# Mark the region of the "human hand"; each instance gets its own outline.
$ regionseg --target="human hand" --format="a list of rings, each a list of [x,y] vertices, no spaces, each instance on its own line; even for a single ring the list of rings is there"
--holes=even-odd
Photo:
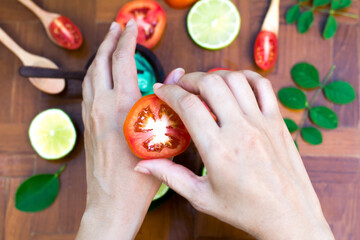
[[[323,215],[319,201],[310,181],[301,158],[281,116],[275,95],[269,81],[250,71],[237,72],[219,71],[211,74],[195,73],[185,75],[177,82],[178,78],[173,79],[173,85],[154,85],[155,94],[177,112],[187,128],[201,156],[208,173],[207,177],[199,177],[188,169],[165,159],[145,160],[138,163],[135,170],[142,173],[154,175],[178,193],[188,199],[197,210],[214,216],[221,220],[246,231],[259,239],[334,239],[330,229]],[[200,95],[217,117],[216,123],[196,94]]]
[[[136,46],[137,28],[135,21],[130,20],[125,30],[121,34],[121,28],[119,24],[113,23],[105,39],[99,48],[95,58],[87,73],[83,83],[83,95],[82,114],[85,130],[86,175],[87,183],[87,200],[86,209],[81,224],[77,239],[119,239],[119,235],[123,239],[130,239],[134,237],[140,226],[151,202],[160,185],[160,181],[153,177],[137,173],[133,170],[139,159],[130,150],[123,134],[123,124],[128,113],[134,104],[141,96],[137,81],[137,73],[134,56]]]

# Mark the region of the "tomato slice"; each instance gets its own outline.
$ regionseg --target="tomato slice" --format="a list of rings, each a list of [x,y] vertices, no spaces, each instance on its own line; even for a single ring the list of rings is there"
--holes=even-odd
[[[60,16],[52,21],[49,27],[49,32],[50,30],[51,35],[58,44],[59,45],[65,48],[72,50],[78,49],[82,44],[83,42],[83,37],[78,27],[68,18],[64,16]]]
[[[199,0],[165,0],[171,7],[176,8],[185,8],[190,6],[196,2],[197,1]]]
[[[267,70],[274,66],[276,62],[278,53],[278,43],[276,34],[272,32],[262,30],[258,35],[255,43],[254,52],[254,56],[257,66],[264,70]]]
[[[226,68],[214,68],[208,71],[208,73],[219,71],[222,70],[232,71],[230,69]]]
[[[125,121],[123,129],[125,138],[130,148],[134,154],[140,158],[144,159],[167,158],[175,156],[185,151],[189,144],[191,138],[183,123],[180,118],[166,103],[159,99],[156,95],[152,94],[141,98],[133,107],[130,111]]]
[[[159,41],[164,31],[166,23],[166,16],[165,12],[161,6],[155,1],[151,0],[136,0],[126,3],[119,11],[115,21],[122,25],[123,30],[130,19],[134,19],[137,23],[139,32],[138,31],[137,43],[141,44],[148,48],[153,48]]]

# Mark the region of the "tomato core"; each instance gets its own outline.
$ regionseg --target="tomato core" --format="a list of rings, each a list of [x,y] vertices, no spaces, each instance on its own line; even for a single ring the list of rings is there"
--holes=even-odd
[[[278,43],[276,34],[272,32],[266,31],[261,31],[258,35],[255,43],[254,54],[255,61],[258,67],[259,67],[264,70],[268,70],[269,69],[275,65],[277,59],[278,49]]]
[[[68,49],[73,50],[77,49],[82,45],[83,39],[82,35],[79,29],[71,20],[64,16],[60,16],[52,21],[49,27],[49,30],[54,40],[61,46]]]

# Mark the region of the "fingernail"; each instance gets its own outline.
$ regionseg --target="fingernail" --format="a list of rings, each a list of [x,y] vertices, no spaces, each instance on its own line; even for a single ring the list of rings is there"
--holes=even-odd
[[[151,172],[149,170],[145,168],[140,166],[136,166],[134,169],[134,171],[144,174],[149,175],[151,175]]]
[[[133,18],[129,20],[126,26],[127,27],[134,25],[136,23],[134,19]]]
[[[153,86],[153,88],[154,90],[159,88],[164,84],[160,83],[155,83]]]
[[[112,22],[112,23],[109,30],[111,31],[111,30],[115,29],[115,27],[119,24],[115,22]]]

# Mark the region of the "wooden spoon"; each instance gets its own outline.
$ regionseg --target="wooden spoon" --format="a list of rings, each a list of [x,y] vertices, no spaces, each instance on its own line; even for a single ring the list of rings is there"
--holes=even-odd
[[[83,39],[82,35],[78,27],[68,18],[59,14],[46,11],[42,9],[30,0],[17,0],[32,11],[41,21],[45,29],[48,36],[56,45],[72,50],[78,49],[82,45]]]
[[[278,53],[278,44],[279,22],[279,12],[280,0],[272,0],[264,21],[260,32],[258,35],[255,43],[254,54],[255,61],[258,66],[259,67],[264,70],[268,70],[274,66],[276,62]]]
[[[0,41],[9,49],[16,54],[25,66],[33,66],[49,68],[58,69],[57,65],[53,62],[46,58],[32,54],[26,51],[22,48],[4,32],[2,28],[0,28]],[[42,91],[49,94],[57,94],[63,91],[65,87],[65,79],[40,78],[29,78],[30,82],[37,88]]]

